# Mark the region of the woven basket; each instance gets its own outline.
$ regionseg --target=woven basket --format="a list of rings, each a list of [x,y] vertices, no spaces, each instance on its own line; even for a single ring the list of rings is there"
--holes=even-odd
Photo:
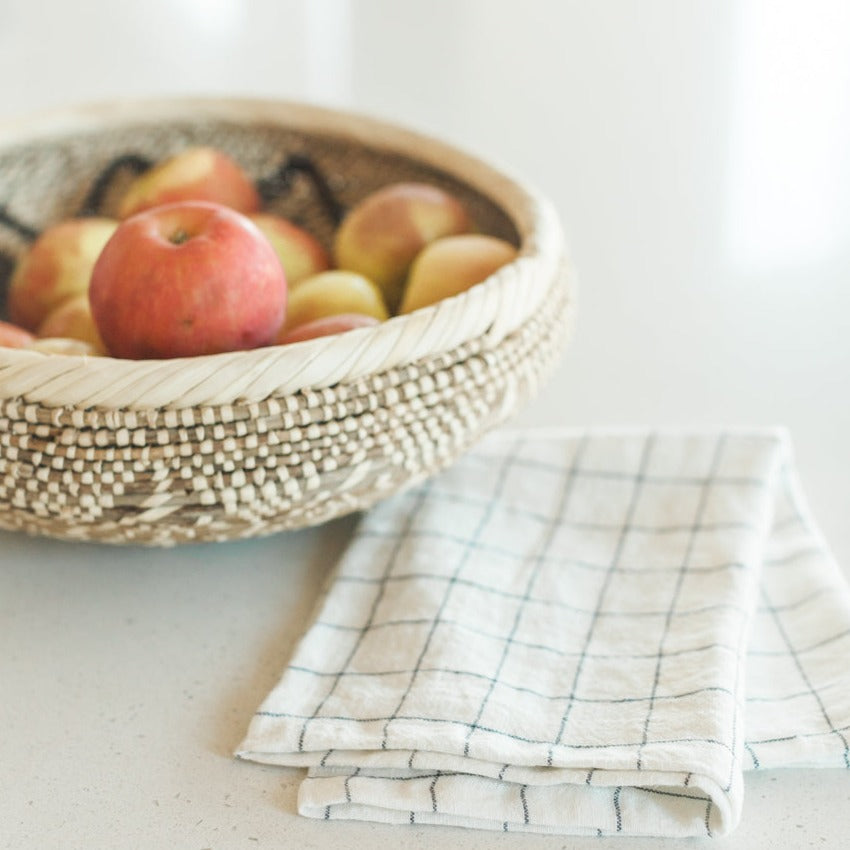
[[[340,212],[371,190],[395,180],[423,180],[448,188],[466,203],[480,229],[510,240],[519,247],[518,259],[466,293],[374,327],[287,346],[176,360],[142,361],[50,355],[0,347],[0,527],[66,539],[158,545],[241,538],[312,525],[365,507],[442,469],[530,397],[563,348],[572,311],[571,276],[565,272],[560,226],[550,205],[536,193],[479,160],[429,138],[374,120],[297,104],[244,100],[169,100],[79,108],[0,128],[0,282],[7,283],[14,258],[44,225],[82,211],[109,214],[135,163],[155,160],[191,144],[210,143],[235,156],[258,182],[269,208],[302,223],[329,244]]]

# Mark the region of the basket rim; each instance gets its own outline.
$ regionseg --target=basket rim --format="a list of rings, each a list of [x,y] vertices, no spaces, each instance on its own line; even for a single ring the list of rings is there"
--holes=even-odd
[[[18,397],[48,406],[127,408],[178,407],[253,401],[358,379],[449,350],[480,336],[492,347],[525,322],[542,305],[562,261],[564,246],[559,220],[551,203],[535,188],[479,156],[424,133],[363,114],[294,101],[245,98],[175,97],[99,102],[61,108],[0,122],[0,151],[23,144],[124,126],[207,120],[281,126],[294,131],[339,138],[418,160],[470,186],[497,204],[512,221],[521,240],[517,259],[467,291],[409,314],[396,316],[379,325],[289,345],[166,360],[123,360],[118,358],[47,354],[22,349],[0,348],[0,399]]]

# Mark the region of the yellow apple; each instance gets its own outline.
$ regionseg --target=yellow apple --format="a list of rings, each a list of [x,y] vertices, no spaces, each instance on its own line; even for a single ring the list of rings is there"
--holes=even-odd
[[[278,336],[278,342],[282,341],[292,329],[325,317],[353,313],[371,316],[380,321],[387,319],[389,315],[380,290],[376,284],[363,276],[354,272],[342,270],[330,270],[303,280],[290,292],[285,322]]]
[[[306,278],[326,270],[330,267],[329,257],[320,242],[312,234],[285,218],[267,213],[256,213],[249,216],[269,241],[277,254],[285,273],[288,286],[291,287]]]
[[[8,310],[11,321],[34,332],[50,312],[67,298],[87,292],[93,267],[103,248],[116,229],[118,223],[107,218],[92,217],[66,220],[47,228],[18,260],[10,282],[8,301]]]
[[[25,348],[46,354],[52,354],[82,356],[101,356],[102,352],[98,351],[90,344],[81,340],[57,337],[37,338]]]
[[[106,353],[106,349],[94,321],[91,312],[88,294],[84,293],[65,300],[48,315],[38,328],[38,338],[67,338],[79,340],[89,344],[100,353]]]
[[[439,239],[427,246],[416,258],[411,268],[399,312],[407,313],[460,293],[483,281],[498,269],[513,260],[517,254],[516,248],[506,241],[490,236],[479,234],[467,234]]]
[[[472,224],[465,208],[455,197],[438,187],[422,183],[395,183],[371,193],[352,208],[343,220],[335,236],[334,255],[337,267],[359,272],[381,286],[387,305],[392,312],[396,309],[410,265],[425,245],[440,237],[470,231]]]
[[[160,162],[134,179],[119,202],[118,217],[124,219],[141,211],[166,204],[188,201],[204,201],[222,204],[245,214],[257,211],[260,205],[260,197],[252,181],[239,164],[230,157],[212,147],[199,146],[189,148]]]

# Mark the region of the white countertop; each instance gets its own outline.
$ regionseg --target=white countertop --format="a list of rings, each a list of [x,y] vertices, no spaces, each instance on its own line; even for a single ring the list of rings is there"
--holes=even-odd
[[[795,443],[801,477],[815,515],[845,570],[850,570],[850,399],[850,112],[850,9],[840,2],[644,2],[466,0],[462,2],[161,0],[133,3],[5,0],[0,6],[0,120],[74,102],[166,94],[244,95],[307,100],[361,111],[427,131],[494,160],[544,189],[562,216],[582,282],[576,336],[556,375],[516,422],[523,425],[787,425]],[[237,762],[231,755],[260,701],[276,681],[325,575],[346,542],[352,518],[318,529],[248,542],[164,550],[73,545],[0,532],[0,848],[64,848],[482,847],[596,848],[616,841],[492,834],[453,829],[314,822],[294,814],[299,772]],[[743,823],[716,847],[845,847],[850,772],[788,771],[748,775]]]

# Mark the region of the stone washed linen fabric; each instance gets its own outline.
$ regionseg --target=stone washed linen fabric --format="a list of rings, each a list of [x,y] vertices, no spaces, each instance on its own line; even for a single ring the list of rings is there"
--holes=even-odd
[[[260,706],[236,755],[260,762],[309,768],[299,791],[299,811],[306,816],[571,834],[677,836],[726,834],[739,822],[744,802],[744,770],[791,766],[850,767],[850,592],[805,506],[794,468],[790,440],[784,430],[681,431],[626,430],[492,435],[445,473],[365,513],[277,687]]]

